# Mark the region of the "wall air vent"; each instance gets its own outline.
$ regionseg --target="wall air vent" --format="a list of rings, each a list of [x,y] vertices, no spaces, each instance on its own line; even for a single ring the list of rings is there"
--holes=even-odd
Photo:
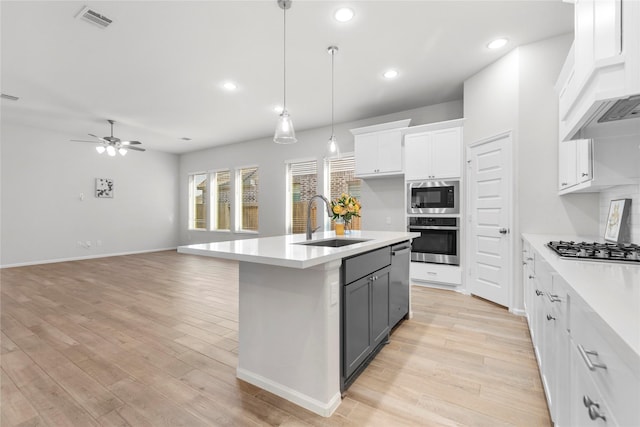
[[[15,96],[2,93],[1,95],[0,93],[0,98],[9,100],[13,101],[17,101],[19,98]]]
[[[86,5],[76,16],[76,17],[96,25],[101,28],[105,28],[110,25],[114,21],[98,13],[91,9]]]

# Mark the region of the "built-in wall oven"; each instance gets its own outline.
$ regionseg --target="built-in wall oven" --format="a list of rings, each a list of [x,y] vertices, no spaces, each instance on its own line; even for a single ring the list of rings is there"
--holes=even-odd
[[[430,214],[457,214],[460,212],[459,201],[460,194],[459,187],[459,181],[455,180],[453,181],[425,181],[411,182],[407,183],[407,211],[409,215]]]
[[[416,232],[420,233],[420,237],[413,239],[411,250],[411,261],[455,265],[460,265],[459,251],[460,243],[460,235],[459,218],[455,217],[431,217],[418,216],[409,218],[408,228],[410,232]]]

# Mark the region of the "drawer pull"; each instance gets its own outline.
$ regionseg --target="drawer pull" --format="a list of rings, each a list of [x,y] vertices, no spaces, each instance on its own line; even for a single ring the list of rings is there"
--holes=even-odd
[[[589,357],[589,355],[598,356],[598,352],[590,350],[585,350],[582,345],[578,344],[577,347],[580,354],[583,359],[589,370],[594,371],[597,369],[595,368],[607,369],[607,365],[600,363],[593,363]]]
[[[583,402],[584,406],[588,408],[589,407],[594,403],[589,396],[585,395],[583,397]]]
[[[530,279],[534,279],[535,276],[531,275],[529,275],[528,278]]]
[[[549,314],[548,313],[546,317],[548,321],[555,320],[557,319]]]
[[[555,302],[561,302],[561,298],[558,297],[558,295],[555,295],[548,293],[547,296],[550,301],[550,302],[554,303]]]
[[[599,418],[603,419],[603,421],[607,421],[605,415],[601,413],[599,409],[599,405],[595,404],[594,404],[590,406],[589,406],[588,410],[590,419],[592,420],[596,420]]]
[[[543,292],[537,289],[536,288],[535,293],[538,297],[539,296],[543,295]]]

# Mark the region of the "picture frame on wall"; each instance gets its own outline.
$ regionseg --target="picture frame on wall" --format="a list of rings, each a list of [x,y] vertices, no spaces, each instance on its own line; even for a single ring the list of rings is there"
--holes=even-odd
[[[618,199],[616,200],[611,200],[610,207],[605,228],[604,238],[606,241],[619,243],[628,242],[630,231],[628,222],[630,210],[631,199]]]
[[[105,178],[96,178],[96,198],[114,198],[114,184],[113,179]]]

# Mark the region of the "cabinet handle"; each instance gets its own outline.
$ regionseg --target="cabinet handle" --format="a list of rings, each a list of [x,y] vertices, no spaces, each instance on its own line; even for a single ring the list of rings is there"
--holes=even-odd
[[[524,261],[523,260],[522,265],[526,266],[528,264]]]
[[[584,177],[589,176],[589,174],[587,173],[583,173],[585,172],[581,173],[581,176]]]
[[[543,292],[537,289],[536,288],[535,293],[538,297],[539,296],[543,295]],[[530,278],[532,277],[531,275]]]
[[[590,419],[592,420],[596,420],[599,418],[603,419],[603,421],[607,421],[605,415],[600,412],[598,404],[594,404],[590,406],[589,406],[588,410]]]
[[[597,351],[589,350],[585,350],[581,344],[578,344],[577,347],[580,354],[583,359],[589,370],[594,371],[597,369],[595,368],[607,369],[607,365],[600,363],[593,363],[589,357],[589,355],[598,356]]]
[[[583,403],[586,408],[588,408],[589,416],[592,420],[596,420],[601,417],[606,422],[606,417],[599,411],[600,407],[598,403],[593,401],[589,396],[585,395],[583,397]]]
[[[547,295],[549,300],[553,303],[556,302],[560,302],[562,301],[561,298],[558,297],[558,295],[554,295],[549,293]]]
[[[534,258],[530,257],[525,258],[529,261],[533,261],[533,259]]]
[[[529,275],[528,277],[529,279],[533,279],[536,277],[533,275]]]
[[[548,313],[546,317],[548,321],[554,320],[554,321],[557,319],[549,314]]]
[[[560,184],[562,185],[560,186],[564,186],[563,187],[568,185],[568,183],[564,182]]]

